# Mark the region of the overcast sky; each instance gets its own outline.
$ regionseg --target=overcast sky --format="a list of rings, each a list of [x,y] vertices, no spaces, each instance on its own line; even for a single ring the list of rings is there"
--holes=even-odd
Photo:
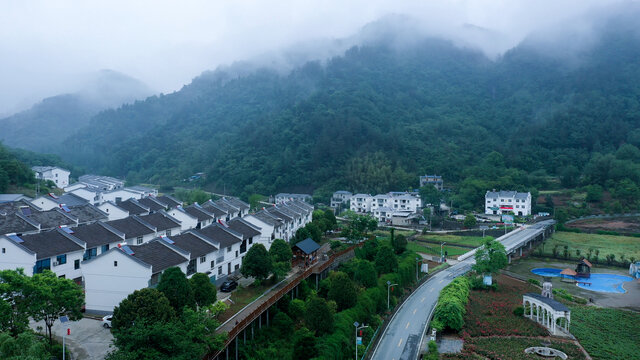
[[[231,0],[183,1],[141,0],[68,1],[62,0],[48,1],[1,0],[0,5],[0,115],[24,108],[44,97],[77,89],[81,78],[100,69],[112,69],[139,79],[156,91],[166,93],[177,90],[203,71],[238,60],[253,58],[265,53],[320,39],[337,39],[351,36],[366,24],[389,14],[406,14],[419,19],[431,31],[449,36],[466,23],[488,29],[497,36],[495,41],[471,37],[469,41],[478,43],[490,56],[516,45],[527,33],[560,24],[606,3],[619,2],[615,0],[537,0],[533,1],[501,0],[492,1],[468,0],[446,1],[333,0],[315,1],[307,0],[245,1]]]

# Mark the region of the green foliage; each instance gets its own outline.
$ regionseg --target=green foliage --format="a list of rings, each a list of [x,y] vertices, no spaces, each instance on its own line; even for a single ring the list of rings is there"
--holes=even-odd
[[[36,274],[31,278],[32,286],[28,287],[26,296],[28,299],[29,312],[32,318],[36,321],[44,320],[49,337],[50,343],[52,343],[52,337],[51,328],[56,320],[61,316],[66,315],[72,320],[79,320],[82,316],[81,310],[84,303],[84,292],[76,283],[69,279],[60,278],[54,273],[48,270],[46,270],[41,273]]]
[[[435,186],[427,184],[419,189],[420,197],[424,206],[429,204],[435,207],[436,211],[439,210],[440,203],[442,198],[442,194]]]
[[[327,299],[335,301],[338,306],[338,312],[354,306],[357,300],[357,292],[354,284],[347,274],[343,272],[332,272],[329,278],[330,287],[327,295]]]
[[[205,307],[213,304],[216,300],[217,289],[206,274],[202,273],[195,273],[189,280],[190,286],[193,292],[195,302],[198,307]]]
[[[304,327],[296,331],[294,345],[293,360],[304,360],[314,358],[319,354],[315,346],[316,340],[313,333]]]
[[[283,262],[291,264],[291,262],[293,255],[291,248],[284,240],[280,239],[275,239],[271,245],[270,250],[269,248],[269,253],[272,259],[276,263]]]
[[[164,294],[156,289],[150,288],[143,289],[134,291],[123,300],[114,309],[112,325],[114,336],[120,332],[124,333],[136,323],[166,323],[171,321],[176,317],[176,312]]]
[[[374,237],[364,242],[363,246],[355,250],[355,254],[358,258],[370,261],[374,261],[379,247],[379,241]]]
[[[326,302],[323,298],[315,296],[311,298],[306,305],[304,319],[305,319],[305,323],[309,329],[313,331],[318,335],[330,333],[333,329],[334,325],[334,318]]]
[[[45,343],[30,331],[22,332],[15,337],[14,337],[7,333],[0,332],[0,358],[4,360],[47,360],[51,358],[52,354],[48,351]]]
[[[277,334],[281,338],[287,338],[292,333],[293,329],[293,321],[286,313],[282,312],[278,312],[274,317],[271,325],[273,329]]]
[[[434,312],[434,319],[436,319],[443,328],[449,328],[456,331],[460,331],[464,324],[464,315],[466,311],[465,307],[468,300],[470,285],[469,279],[465,277],[458,277],[451,282],[451,283],[444,287],[439,296],[438,303]]]
[[[473,268],[479,273],[494,273],[503,268],[507,265],[507,259],[505,247],[501,243],[490,237],[486,237],[483,246],[476,251],[475,256],[476,263]]]
[[[471,228],[476,226],[477,222],[477,221],[474,215],[472,214],[467,214],[465,218],[463,224],[465,228]]]
[[[250,277],[254,277],[259,280],[263,280],[267,278],[273,269],[273,263],[268,251],[266,249],[263,244],[254,244],[249,250],[243,259],[240,271],[244,276]]]
[[[517,316],[523,316],[524,314],[524,307],[522,306],[518,306],[513,310],[513,314]]]
[[[408,242],[405,236],[401,234],[392,237],[391,242],[391,244],[396,254],[402,254],[405,250],[406,252]]]
[[[367,288],[374,287],[377,281],[377,273],[376,269],[374,265],[371,261],[365,260],[358,260],[356,263],[356,267],[354,273],[354,280],[362,286]]]
[[[20,160],[19,160],[15,154],[10,151],[0,143],[0,192],[5,192],[9,185],[22,186],[35,183],[35,179],[34,174],[28,166]]]
[[[177,313],[180,314],[184,307],[195,308],[196,300],[195,302],[194,292],[189,281],[179,267],[170,267],[163,272],[157,287],[157,290],[163,293]]]
[[[196,203],[196,202],[200,204],[204,203],[211,199],[211,195],[207,193],[200,189],[186,190],[188,189],[179,189],[175,191],[174,196],[185,203],[185,205]]]
[[[377,228],[377,220],[369,215],[363,215],[352,213],[348,215],[349,220],[346,226],[343,228],[342,235],[343,236],[352,241],[358,241],[367,236],[368,232],[373,231]]]
[[[29,315],[31,311],[29,296],[32,292],[33,283],[31,278],[25,275],[22,269],[16,270],[0,270],[0,298],[3,299],[0,320],[0,332],[6,331],[15,336],[27,329],[29,322]]]
[[[439,355],[436,342],[432,340],[428,342],[428,352],[425,358],[423,359],[430,360],[437,360],[439,359]]]
[[[288,309],[288,313],[293,319],[298,320],[302,319],[305,316],[306,306],[305,302],[299,299],[293,299],[289,304]]]
[[[592,184],[594,185],[589,185],[585,187],[586,195],[586,201],[591,203],[598,202],[602,200],[603,192],[603,187],[597,184]]]
[[[536,279],[528,279],[527,281],[530,283],[534,285],[541,286],[540,281]]]
[[[377,253],[375,257],[375,266],[377,270],[380,274],[390,273],[395,271],[398,267],[398,262],[395,254],[392,248],[388,245],[384,245],[379,247]]]

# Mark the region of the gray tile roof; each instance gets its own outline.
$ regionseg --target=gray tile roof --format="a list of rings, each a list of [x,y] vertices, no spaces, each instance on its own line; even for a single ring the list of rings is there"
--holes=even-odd
[[[229,228],[243,235],[246,239],[261,235],[261,233],[258,227],[243,220],[239,218],[235,218],[226,223],[228,224]]]
[[[266,210],[262,210],[258,212],[251,215],[265,223],[275,227],[279,227],[283,225],[283,222],[267,212]]]
[[[55,208],[47,211],[32,211],[30,215],[26,216],[32,221],[40,224],[40,229],[41,231],[55,228],[61,226],[77,226],[78,224],[77,218],[72,215],[73,214],[63,212],[60,208]]]
[[[204,236],[210,239],[219,243],[221,248],[225,248],[230,246],[234,244],[242,242],[242,235],[230,229],[226,228],[219,224],[216,223],[211,225],[204,228],[197,230],[193,231]]]
[[[529,195],[529,193],[518,192],[514,191],[487,191],[485,198],[500,198],[498,197],[507,198],[511,198],[526,199]]]
[[[168,238],[174,242],[175,246],[184,250],[190,253],[190,258],[194,259],[216,251],[220,248],[214,245],[215,243],[214,241],[203,236],[203,235],[192,232],[188,232],[183,234],[175,236],[169,236]]]
[[[152,211],[157,211],[164,210],[169,206],[166,204],[162,203],[158,200],[152,197],[145,197],[136,201],[142,205],[148,207]]]
[[[128,239],[134,238],[155,233],[155,229],[150,225],[144,224],[144,221],[140,221],[136,216],[130,216],[123,219],[114,220],[106,222],[106,224],[125,234],[125,238]]]
[[[231,214],[232,213],[239,212],[240,210],[239,208],[227,202],[222,199],[220,199],[213,202],[214,205]]]
[[[57,198],[51,198],[51,199],[59,204],[64,204],[69,207],[72,206],[87,204],[89,203],[89,201],[73,193],[66,193]]]
[[[316,251],[320,248],[320,245],[318,244],[310,238],[308,238],[295,244],[294,247],[296,247],[308,255],[311,254]]]
[[[210,200],[200,205],[209,212],[215,215],[216,218],[224,218],[228,215],[228,211],[225,210],[216,205],[213,201]]]
[[[168,195],[162,195],[155,198],[157,199],[157,200],[165,204],[170,208],[174,208],[182,205],[182,202]]]
[[[200,221],[213,220],[215,216],[208,211],[200,206],[196,204],[193,204],[186,207],[183,207],[183,210],[189,214],[195,217]]]
[[[157,231],[165,231],[168,229],[178,228],[181,226],[179,221],[174,219],[168,215],[161,212],[157,212],[149,215],[141,216],[139,218],[155,227],[156,227]]]
[[[133,199],[129,199],[125,201],[122,201],[116,204],[119,207],[129,212],[130,215],[139,215],[148,213],[151,209],[148,207],[139,203],[137,200]]]
[[[24,235],[20,237],[23,241],[21,245],[36,253],[36,258],[37,260],[49,258],[55,256],[77,251],[83,251],[84,249],[83,242],[80,240],[60,229],[56,229],[54,230],[33,234]]]
[[[242,210],[247,210],[251,207],[250,206],[249,204],[237,198],[233,197],[224,197],[221,199],[226,201],[232,205]]]
[[[266,209],[267,212],[277,218],[281,219],[286,222],[290,222],[293,221],[293,217],[280,211],[274,207],[270,207]]]
[[[83,224],[90,223],[98,221],[108,221],[108,214],[102,211],[94,206],[87,203],[82,205],[76,206],[68,207],[72,216],[78,219],[79,224]]]
[[[152,266],[152,273],[154,274],[163,271],[168,268],[173,266],[177,266],[188,261],[186,257],[173,250],[163,242],[159,241],[151,241],[145,244],[137,246],[131,245],[129,246],[134,253],[132,256]]]
[[[16,233],[18,234],[39,231],[39,226],[24,217],[19,215],[15,213],[5,214],[7,213],[0,213],[0,235],[5,234],[12,233]]]
[[[17,201],[24,199],[28,199],[28,197],[22,194],[0,194],[0,203],[10,202]]]
[[[73,236],[85,242],[87,248],[92,248],[116,242],[120,242],[124,241],[124,234],[113,228],[101,222],[97,222],[92,224],[79,226],[70,230],[73,231]]]

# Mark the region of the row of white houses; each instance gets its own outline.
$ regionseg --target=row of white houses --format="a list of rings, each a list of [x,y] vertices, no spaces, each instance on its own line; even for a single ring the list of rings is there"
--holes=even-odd
[[[0,270],[22,268],[29,275],[49,269],[61,277],[72,279],[85,287],[87,312],[108,313],[123,299],[135,290],[156,285],[164,269],[177,265],[188,277],[197,272],[208,274],[213,282],[219,282],[227,276],[239,270],[243,257],[253,244],[263,243],[268,249],[275,238],[290,239],[297,229],[311,221],[313,206],[299,201],[291,201],[264,209],[249,215],[249,205],[235,198],[225,198],[200,204],[184,206],[174,198],[149,196],[118,202],[105,202],[97,207],[88,202],[72,205],[62,202],[77,198],[64,195],[60,197],[43,197],[27,202],[0,204]],[[72,213],[79,209],[89,209],[95,212],[94,221],[73,221]],[[28,231],[5,231],[19,221],[25,220],[32,223]],[[45,228],[37,221],[45,214],[59,224]]]
[[[418,214],[422,206],[422,202],[418,193],[398,192],[390,192],[386,194],[379,194],[374,196],[367,194],[355,194],[350,197],[350,210],[359,213],[368,213],[381,222],[393,223],[398,222],[398,225],[406,225],[407,218],[410,223],[413,214]]]

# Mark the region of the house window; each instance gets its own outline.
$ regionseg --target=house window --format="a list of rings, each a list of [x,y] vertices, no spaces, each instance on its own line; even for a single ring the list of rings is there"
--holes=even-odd
[[[213,269],[215,266],[215,260],[212,260],[210,263],[210,267]]]
[[[33,272],[34,274],[43,272],[45,270],[50,270],[51,266],[50,265],[50,259],[48,258],[46,259],[41,259],[43,260],[36,261]]]
[[[222,275],[222,266],[219,266],[218,269],[218,275]]]
[[[109,250],[109,244],[105,244],[107,245],[103,245],[101,248],[101,253],[103,253]]]
[[[239,264],[237,264],[234,266],[234,270],[238,270],[239,268]]]
[[[58,255],[56,258],[56,262],[58,263],[58,265],[66,264],[67,260],[67,258],[66,254],[62,255]]]
[[[76,270],[80,268],[80,260],[78,259],[77,258],[74,262],[74,269],[76,269]]]
[[[206,261],[206,256],[202,256],[201,258],[200,256],[200,263],[205,263]]]
[[[118,266],[118,262],[116,261],[114,261],[114,267],[117,267]]]
[[[136,244],[139,245],[143,243],[143,236],[138,236],[136,239]]]
[[[239,255],[239,251],[236,250],[235,255],[235,256],[237,259]]]
[[[226,247],[227,253],[231,252],[231,247],[227,247],[227,249]]]
[[[169,230],[166,230],[166,236],[171,236],[171,229],[167,229]]]
[[[83,260],[86,260],[91,259],[97,256],[97,248],[92,248],[86,250],[83,256]]]
[[[5,254],[6,252],[6,248],[2,248],[2,253]]]
[[[251,245],[253,242],[253,238],[249,238],[249,244]]]

